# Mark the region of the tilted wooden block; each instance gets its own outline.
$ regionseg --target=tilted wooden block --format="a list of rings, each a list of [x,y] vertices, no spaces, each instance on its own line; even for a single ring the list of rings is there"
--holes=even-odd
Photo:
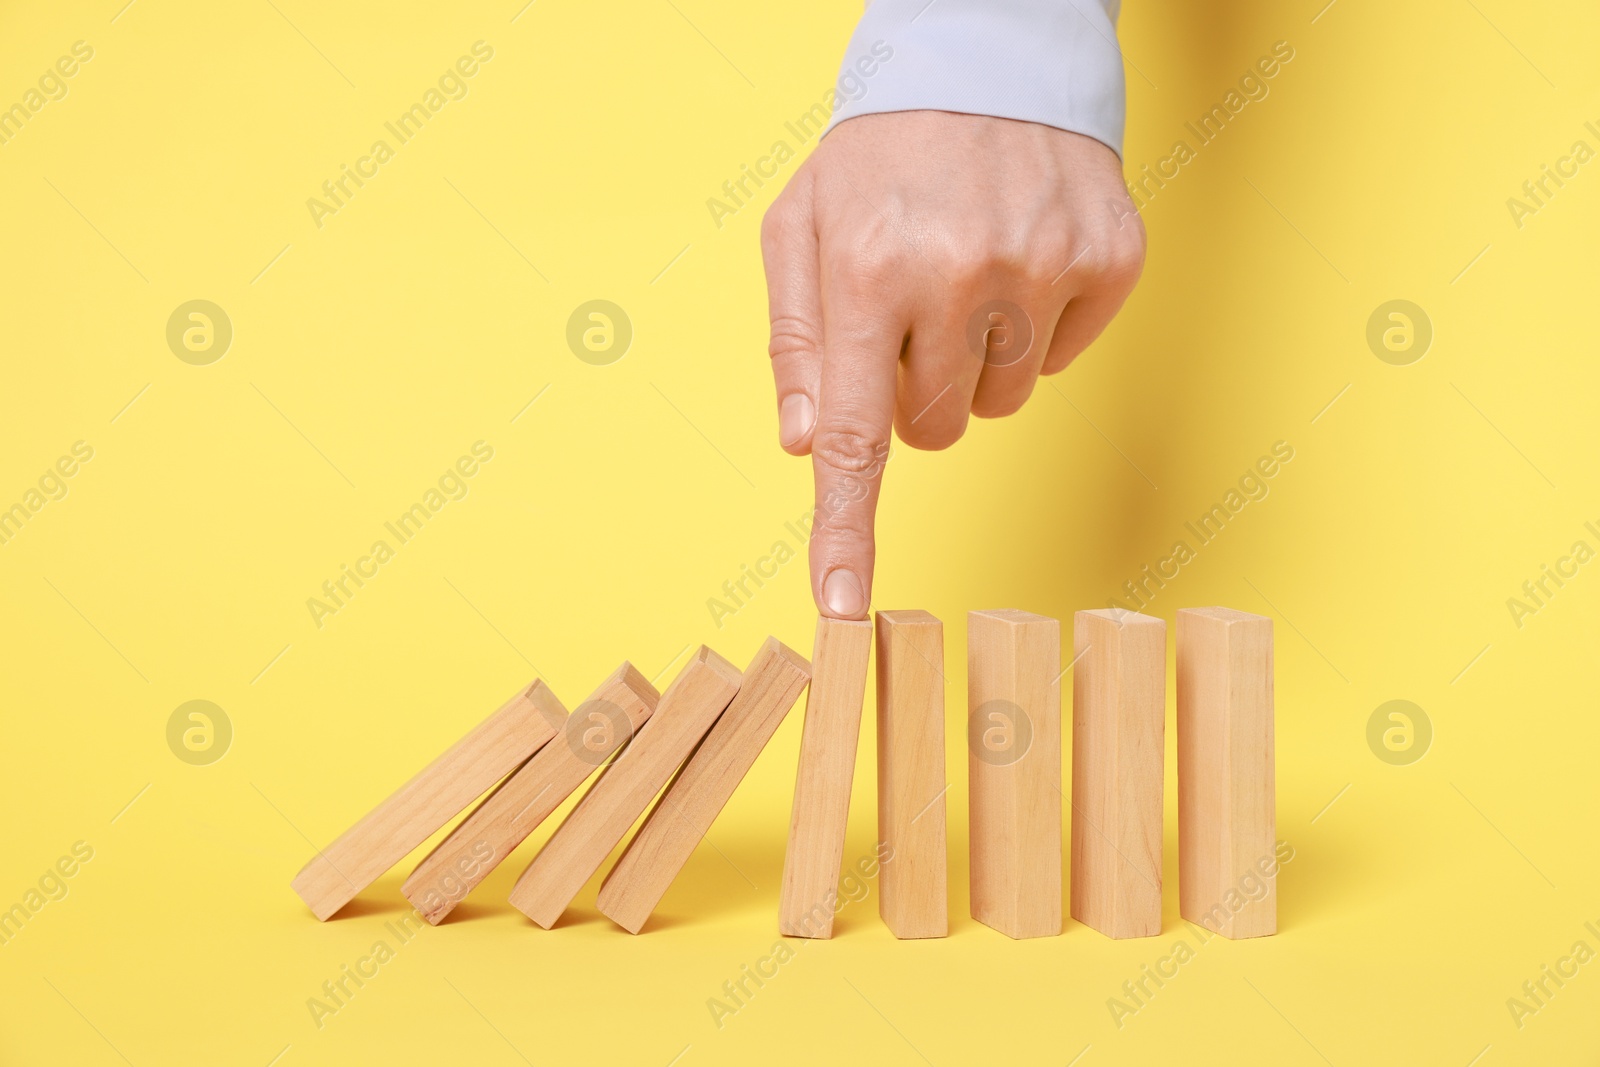
[[[1180,858],[1180,911],[1184,918],[1232,939],[1269,935],[1276,932],[1276,877],[1273,655],[1271,619],[1222,607],[1183,609],[1177,614],[1177,708]]]
[[[1113,939],[1158,935],[1161,930],[1162,838],[1166,651],[1166,625],[1163,620],[1121,609],[1077,611],[1074,624],[1073,737],[1071,843],[1071,915]]]
[[[780,897],[779,927],[783,935],[817,938],[831,938],[842,861],[849,804],[873,632],[872,623],[819,617],[815,634],[812,667]]]
[[[598,909],[632,934],[639,932],[798,697],[811,675],[808,661],[770,636],[744,671],[735,697],[676,775],[601,886]]]
[[[879,840],[889,849],[879,871],[879,911],[884,922],[897,938],[934,938],[948,935],[947,839],[945,794],[947,790],[944,735],[943,623],[925,610],[876,612],[876,654],[878,805]]]
[[[968,697],[969,837],[972,918],[1014,938],[1053,936],[1062,933],[1062,827],[1060,689],[1060,626],[1058,620],[1014,609],[969,612],[968,625]]]
[[[661,697],[658,708],[623,751],[605,769],[522,874],[509,896],[511,903],[545,929],[551,927],[735,696],[740,682],[740,671],[710,649],[702,645]]]
[[[468,733],[307,863],[290,884],[319,920],[326,920],[389,868],[401,860],[490,787],[529,758],[557,733],[567,712],[542,681],[536,681]]]
[[[401,890],[427,922],[437,925],[596,769],[633,735],[654,712],[660,695],[632,665],[625,662],[570,716],[565,716],[559,737],[547,744],[489,795],[477,808],[420,862]]]

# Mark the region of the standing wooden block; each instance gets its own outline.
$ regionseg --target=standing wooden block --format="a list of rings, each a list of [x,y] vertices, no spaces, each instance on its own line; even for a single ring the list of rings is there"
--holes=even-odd
[[[871,622],[819,617],[814,640],[812,683],[808,695],[780,898],[779,927],[783,935],[830,939],[844,847],[845,833],[873,632]]]
[[[290,884],[319,920],[326,920],[389,868],[401,860],[500,779],[519,766],[556,734],[567,713],[543,681],[536,681],[469,732],[308,862]]]
[[[734,699],[672,781],[603,883],[598,898],[598,909],[628,931],[637,934],[799,696],[811,676],[808,661],[770,636],[746,668]]]
[[[1014,609],[969,612],[968,627],[969,721],[969,838],[972,918],[1016,939],[1055,935],[1062,931],[1062,828],[1060,688],[1060,624],[1057,620]]]
[[[879,914],[894,936],[904,939],[948,936],[947,840],[945,795],[947,788],[944,737],[943,627],[941,622],[925,610],[880,611],[876,615],[876,666],[879,841],[890,849],[879,871]]]
[[[525,870],[511,892],[510,902],[544,928],[549,929],[732,700],[740,683],[740,671],[710,649],[702,645],[662,696],[658,708],[623,751],[604,771]]]
[[[1161,905],[1166,653],[1166,624],[1159,619],[1119,609],[1077,611],[1074,622],[1071,915],[1113,939],[1153,936],[1161,931]]]
[[[624,663],[570,716],[564,716],[560,737],[546,745],[488,796],[416,867],[401,890],[427,922],[437,925],[590,775],[636,732],[654,712],[660,695],[630,663]]]
[[[1273,644],[1271,619],[1222,607],[1181,609],[1177,617],[1177,704],[1181,915],[1230,939],[1269,935],[1276,932],[1276,905]]]

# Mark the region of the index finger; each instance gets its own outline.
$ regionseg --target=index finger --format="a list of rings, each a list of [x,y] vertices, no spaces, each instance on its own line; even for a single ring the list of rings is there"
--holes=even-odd
[[[821,614],[847,619],[865,618],[870,603],[875,560],[874,521],[894,413],[897,369],[907,326],[906,317],[853,278],[824,287],[824,348],[818,416],[811,448],[815,482],[815,511],[810,557],[814,598]]]

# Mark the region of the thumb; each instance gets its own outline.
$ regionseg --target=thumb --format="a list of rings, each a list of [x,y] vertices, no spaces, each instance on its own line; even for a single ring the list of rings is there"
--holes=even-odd
[[[763,217],[761,239],[768,290],[771,331],[769,349],[778,405],[780,446],[793,456],[810,453],[818,411],[822,362],[822,321],[819,291],[819,253],[811,206],[809,179],[802,171]]]

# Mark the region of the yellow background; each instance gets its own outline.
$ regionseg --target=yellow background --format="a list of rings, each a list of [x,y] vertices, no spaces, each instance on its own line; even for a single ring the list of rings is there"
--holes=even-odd
[[[825,93],[857,10],[852,3],[742,5],[711,0],[360,5],[99,0],[0,13],[0,102],[16,101],[78,39],[96,54],[1,152],[0,505],[9,506],[80,439],[95,455],[0,553],[5,692],[1,907],[19,900],[79,840],[95,855],[0,953],[5,1063],[155,1064],[928,1062],[1549,1064],[1593,1062],[1600,964],[1590,963],[1519,1030],[1505,1002],[1600,920],[1592,680],[1600,567],[1588,566],[1519,629],[1505,603],[1598,520],[1593,342],[1600,163],[1591,163],[1519,230],[1505,202],[1600,120],[1592,51],[1600,21],[1585,4],[1457,0],[1199,5],[1129,0],[1121,27],[1129,80],[1128,172],[1155,161],[1279,39],[1296,57],[1145,209],[1151,253],[1143,283],[1104,339],[1011,419],[979,424],[948,454],[895,450],[882,500],[877,604],[928,609],[947,620],[952,932],[946,941],[895,943],[867,901],[844,909],[833,942],[807,944],[720,1030],[705,1003],[771,947],[801,713],[792,714],[639,938],[596,914],[592,882],[556,931],[534,929],[503,898],[548,823],[445,926],[424,930],[319,1031],[305,1003],[403,913],[399,866],[335,922],[316,924],[287,886],[308,855],[538,672],[573,705],[625,656],[665,684],[688,646],[705,641],[742,664],[769,632],[808,653],[814,609],[797,559],[719,630],[705,604],[809,507],[809,465],[777,450],[757,224],[778,183],[717,229],[704,202]],[[1016,944],[966,918],[964,611],[1010,605],[1060,617],[1103,604],[1280,439],[1296,458],[1152,603],[1153,614],[1216,602],[1273,615],[1277,639],[1278,830],[1297,852],[1281,875],[1278,937],[1208,946],[1119,1030],[1105,1002],[1190,931],[1178,920],[1172,762],[1169,758],[1164,934],[1116,943],[1070,921],[1063,936]],[[304,603],[479,439],[495,459],[337,615],[316,628]],[[495,57],[339,214],[314,227],[304,203],[481,38]],[[590,367],[565,346],[567,315],[594,297],[624,306],[636,335],[620,363]],[[236,336],[219,363],[191,367],[167,349],[168,315],[197,297],[225,308]],[[1436,336],[1419,363],[1391,367],[1366,346],[1368,315],[1397,297],[1425,308]],[[167,749],[167,717],[191,698],[217,702],[236,732],[220,762],[191,767]],[[1367,718],[1387,699],[1416,701],[1436,731],[1422,761],[1392,767],[1367,747]],[[872,730],[863,730],[846,859],[874,842]]]

